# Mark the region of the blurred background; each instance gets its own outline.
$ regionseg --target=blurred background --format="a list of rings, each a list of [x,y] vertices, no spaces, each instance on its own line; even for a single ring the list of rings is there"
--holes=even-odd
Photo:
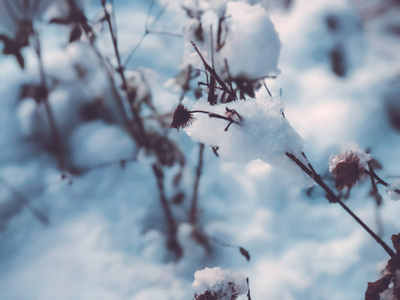
[[[188,17],[188,9],[195,1],[142,0],[106,2],[104,8],[101,1],[39,0],[0,0],[0,146],[0,299],[193,299],[193,275],[196,270],[216,266],[241,273],[249,277],[252,299],[363,299],[368,282],[377,280],[389,257],[374,240],[337,205],[328,203],[322,191],[291,169],[274,168],[259,160],[241,164],[219,159],[211,148],[199,146],[182,131],[169,128],[174,110],[183,98],[196,99],[200,92],[195,79],[189,83],[190,74],[181,66],[184,50],[182,36]],[[273,96],[281,96],[285,104],[285,116],[304,140],[304,149],[316,169],[331,187],[335,185],[328,169],[329,157],[355,145],[374,156],[376,173],[394,186],[400,181],[400,2],[396,0],[334,0],[318,1],[296,0],[243,1],[268,11],[282,44],[278,67],[281,72],[277,78],[265,80]],[[384,187],[378,187],[382,198],[371,195],[371,182],[366,178],[355,185],[346,201],[350,208],[391,246],[391,235],[400,233],[400,203],[390,199]],[[138,122],[128,126],[136,111],[140,115],[151,150],[145,152]],[[117,42],[126,81],[124,85],[110,32],[109,19]],[[252,256],[249,262],[237,248],[242,246]],[[127,95],[136,101],[124,101]]]

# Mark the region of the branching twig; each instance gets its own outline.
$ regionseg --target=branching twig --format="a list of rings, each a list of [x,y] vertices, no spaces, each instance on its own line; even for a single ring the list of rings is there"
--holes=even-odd
[[[214,78],[223,89],[226,93],[235,99],[237,98],[235,94],[236,93],[234,93],[228,89],[226,85],[217,74],[213,68],[207,63],[202,55],[198,49],[193,41],[191,42],[195,50],[198,54],[202,61],[206,70],[209,72],[210,76]]]
[[[348,208],[336,194],[325,184],[320,176],[316,172],[309,168],[305,165],[294,155],[286,151],[286,156],[290,158],[297,165],[310,177],[320,186],[324,189],[326,193],[326,197],[330,202],[337,203],[342,206],[343,209],[373,237],[377,243],[381,245],[386,252],[392,257],[395,255],[394,251],[376,234],[363,222],[352,212],[350,208]],[[308,163],[310,166],[312,164]]]
[[[145,27],[145,31],[142,36],[141,38],[134,48],[128,55],[126,61],[125,59],[124,67],[126,67],[132,57],[137,50],[140,46],[145,38],[148,34],[164,34],[177,37],[182,37],[182,35],[167,32],[161,31],[159,32],[155,31],[151,31],[149,27],[150,27],[149,20],[150,14],[154,5],[155,0],[152,0],[150,4],[148,12],[146,18]],[[151,25],[151,27],[155,25],[164,13],[166,8],[165,6],[158,14],[153,21]]]
[[[109,29],[113,44],[115,54],[117,61],[117,67],[116,71],[120,76],[122,83],[122,89],[126,94],[132,114],[134,118],[133,121],[136,126],[136,131],[134,128],[134,136],[137,143],[149,151],[151,148],[147,134],[144,128],[143,121],[138,111],[134,105],[135,96],[129,92],[127,82],[124,71],[124,66],[122,65],[116,34],[111,22],[111,18],[106,7],[106,0],[101,0],[106,19]],[[160,200],[167,220],[168,232],[168,248],[176,254],[178,260],[182,255],[182,249],[177,239],[177,227],[175,219],[173,217],[169,204],[165,195],[164,186],[164,176],[162,167],[155,163],[152,166],[153,172],[156,178],[160,196]],[[158,18],[162,15],[160,14]]]
[[[134,118],[134,122],[137,127],[137,132],[135,132],[136,140],[140,146],[144,146],[147,149],[149,149],[149,145],[146,133],[145,132],[143,123],[139,113],[134,106],[134,96],[129,94],[127,82],[124,72],[124,68],[121,63],[121,59],[119,50],[118,45],[118,41],[113,27],[111,22],[111,18],[109,13],[106,7],[106,0],[102,0],[102,4],[106,19],[109,29],[113,44],[115,56],[116,56],[117,62],[118,68],[117,66],[116,72],[119,74],[122,81],[122,88],[126,94],[128,98],[129,106],[130,104],[130,109]]]
[[[27,208],[33,215],[36,219],[44,225],[48,225],[49,224],[49,220],[47,216],[31,204],[31,203],[28,198],[5,180],[4,179],[0,177],[0,183],[12,193],[14,197],[19,203]]]

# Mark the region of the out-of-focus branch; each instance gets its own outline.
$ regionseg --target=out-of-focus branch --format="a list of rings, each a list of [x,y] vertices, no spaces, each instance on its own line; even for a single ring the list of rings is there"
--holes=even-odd
[[[197,210],[198,194],[198,190],[201,176],[202,172],[203,163],[204,149],[205,148],[204,144],[200,143],[199,144],[199,150],[198,165],[196,171],[196,176],[194,185],[190,212],[189,217],[189,222],[193,225],[197,223]]]
[[[48,118],[52,142],[57,159],[59,168],[62,169],[65,167],[65,156],[63,144],[53,112],[49,102],[48,95],[49,91],[47,85],[42,56],[41,46],[39,36],[36,31],[34,34],[34,40],[35,44],[34,46],[35,50],[38,60],[40,73],[41,85],[41,96],[40,103],[43,103]]]
[[[28,198],[22,193],[17,189],[6,181],[4,178],[0,177],[0,184],[4,186],[7,190],[9,190],[14,197],[14,199],[18,201],[21,205],[26,207],[33,215],[38,221],[44,225],[48,225],[49,224],[49,220],[47,216],[42,212],[32,205]]]

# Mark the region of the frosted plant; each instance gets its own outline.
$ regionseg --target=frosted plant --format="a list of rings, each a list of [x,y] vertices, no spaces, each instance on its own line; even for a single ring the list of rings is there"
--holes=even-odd
[[[257,94],[256,99],[250,99],[246,101],[237,101],[227,104],[222,104],[214,106],[209,105],[204,98],[197,101],[193,107],[193,111],[208,111],[212,115],[201,114],[194,116],[189,120],[190,126],[185,127],[186,133],[195,141],[201,142],[209,146],[219,146],[219,155],[223,158],[239,162],[248,162],[252,160],[259,159],[271,164],[277,163],[284,157],[286,152],[301,155],[303,142],[301,138],[290,125],[286,118],[282,116],[282,104],[280,98],[272,98],[262,91]],[[243,120],[232,120],[235,126],[230,126],[229,130],[224,130],[228,127],[226,121],[219,119],[212,116],[225,114],[233,109]]]
[[[347,150],[342,153],[336,155],[332,155],[329,160],[329,169],[334,175],[336,179],[335,182],[335,187],[340,190],[345,187],[352,188],[357,181],[365,174],[365,170],[368,166],[368,162],[372,159],[371,155],[366,153],[362,151],[352,150]]]
[[[394,185],[388,185],[387,190],[387,194],[390,196],[391,200],[400,200],[400,195],[399,191],[400,189],[400,185],[398,184]]]
[[[177,128],[182,127],[193,140],[213,148],[214,152],[223,158],[238,162],[246,163],[259,158],[270,165],[277,165],[289,159],[326,192],[326,200],[332,203],[337,203],[376,240],[391,257],[395,256],[394,252],[386,243],[352,212],[342,200],[324,181],[311,164],[303,151],[303,140],[290,125],[284,114],[281,99],[272,96],[262,79],[279,74],[277,64],[280,48],[280,41],[272,23],[264,9],[259,5],[252,6],[245,3],[233,2],[226,2],[226,10],[222,1],[217,11],[212,8],[206,9],[201,5],[208,1],[193,1],[197,5],[186,7],[189,18],[184,31],[184,42],[185,52],[182,66],[188,70],[187,80],[183,81],[187,89],[188,82],[192,79],[190,70],[205,67],[206,82],[199,82],[198,86],[205,86],[206,97],[200,97],[194,104],[186,99],[182,101],[188,108],[180,104],[175,112],[171,127]],[[349,190],[365,174],[370,175],[374,193],[379,196],[376,184],[389,185],[378,177],[369,164],[371,156],[365,152],[349,150],[330,158],[330,169],[336,177],[336,188],[340,190],[347,186]],[[251,29],[255,26],[262,29],[255,31]],[[264,83],[265,90],[261,88]]]
[[[264,78],[270,75],[276,75],[280,72],[277,67],[280,49],[280,43],[278,35],[269,17],[269,14],[259,5],[252,6],[246,3],[236,2],[227,2],[225,10],[219,9],[219,15],[214,11],[203,11],[202,15],[199,19],[193,18],[188,21],[184,33],[184,43],[185,51],[183,65],[192,64],[197,67],[203,66],[201,61],[200,61],[191,44],[192,41],[196,44],[206,59],[210,61],[214,60],[215,70],[223,79],[230,77],[235,78],[246,77],[250,79]],[[211,25],[214,31],[209,33]],[[229,70],[229,75],[225,61],[226,60]],[[226,12],[222,16],[221,12]]]
[[[389,260],[385,268],[382,272],[382,278],[376,281],[368,283],[368,288],[365,294],[365,300],[373,300],[377,299],[384,300],[395,300],[399,299],[400,295],[400,234],[396,235],[392,235],[392,241],[393,245],[396,250],[396,254]]]
[[[195,279],[192,285],[195,293],[195,299],[198,300],[235,300],[239,296],[248,293],[248,289],[247,278],[238,273],[232,273],[227,270],[223,270],[219,267],[215,267],[213,268],[207,268],[197,271],[194,275]]]

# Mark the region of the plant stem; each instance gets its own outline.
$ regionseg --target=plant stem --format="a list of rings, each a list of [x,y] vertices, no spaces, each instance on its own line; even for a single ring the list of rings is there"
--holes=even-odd
[[[346,206],[338,196],[325,184],[320,175],[318,175],[314,170],[314,172],[300,161],[296,156],[286,151],[286,156],[290,158],[297,165],[310,177],[320,186],[325,190],[328,201],[332,203],[337,203],[361,226],[374,238],[377,243],[381,245],[386,252],[393,258],[395,254],[393,250],[376,234],[359,218],[352,212],[350,208]],[[310,162],[309,165],[312,169]]]
[[[197,210],[198,194],[198,190],[201,174],[202,173],[203,161],[204,148],[205,148],[204,144],[200,143],[199,144],[199,156],[198,165],[196,171],[196,177],[194,185],[191,206],[189,218],[189,222],[194,225],[197,223]]]
[[[168,241],[167,245],[169,249],[175,253],[178,259],[183,255],[183,251],[177,239],[177,226],[175,220],[172,215],[167,199],[165,195],[164,186],[163,181],[164,183],[164,175],[161,167],[154,163],[152,167],[153,168],[153,172],[157,180],[157,184],[159,191],[160,195],[160,199],[164,212],[168,226]]]
[[[134,97],[129,92],[126,78],[124,72],[124,68],[122,65],[118,46],[118,42],[117,37],[112,26],[111,17],[107,10],[106,5],[106,1],[102,0],[102,4],[106,19],[109,29],[112,40],[114,51],[117,61],[117,67],[116,71],[120,76],[122,83],[122,88],[127,96],[131,112],[134,118],[134,122],[137,127],[137,134],[135,129],[136,140],[140,146],[144,146],[147,149],[149,149],[149,145],[146,132],[145,132],[143,123],[138,111],[137,110],[134,105]]]
[[[200,110],[195,110],[193,111],[188,111],[191,113],[201,113],[208,114],[210,118],[216,118],[221,119],[234,123],[234,120],[231,118],[227,117],[217,114],[206,111]]]
[[[31,203],[28,198],[13,186],[7,182],[7,181],[0,177],[0,184],[1,184],[12,193],[15,198],[20,204],[25,206],[32,214],[38,221],[44,225],[48,225],[49,224],[49,220],[47,216],[31,204]]]
[[[134,103],[135,97],[129,92],[127,82],[124,71],[124,68],[121,62],[120,53],[119,51],[117,37],[112,25],[111,17],[106,8],[106,0],[101,0],[101,1],[106,18],[113,44],[115,54],[117,61],[117,67],[116,71],[120,76],[122,83],[122,89],[126,94],[130,109],[133,116],[133,121],[136,126],[133,130],[133,135],[139,146],[143,146],[147,150],[151,150],[151,146],[149,142],[147,134],[144,128],[143,121],[137,109],[135,108]],[[167,247],[176,254],[176,258],[179,259],[182,255],[183,251],[177,239],[177,226],[165,194],[164,187],[164,176],[162,167],[155,163],[152,166],[153,172],[156,178],[160,196],[160,201],[164,211],[168,227],[168,240]]]
[[[40,73],[41,85],[42,90],[40,102],[44,104],[45,109],[49,122],[50,132],[52,139],[52,145],[54,146],[54,150],[56,154],[59,168],[62,169],[65,167],[65,160],[64,162],[65,157],[64,150],[62,142],[54,115],[49,102],[48,95],[48,88],[46,82],[46,78],[43,63],[41,48],[39,37],[35,31],[34,35],[35,41],[35,50],[38,60]]]

